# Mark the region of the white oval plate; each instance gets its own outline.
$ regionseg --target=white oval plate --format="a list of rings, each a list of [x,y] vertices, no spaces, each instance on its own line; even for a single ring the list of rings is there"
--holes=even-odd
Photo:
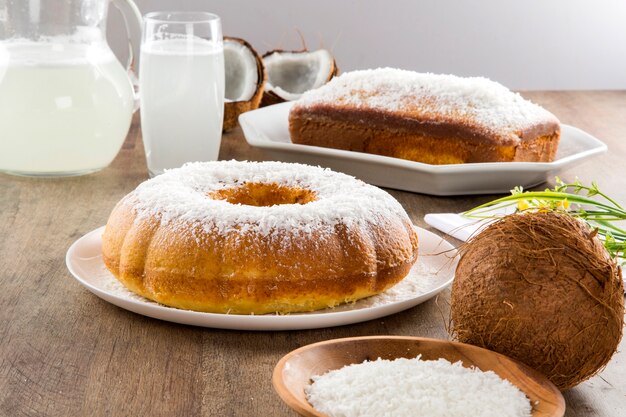
[[[449,285],[452,281],[458,258],[453,246],[432,232],[416,227],[419,239],[419,259],[407,277],[401,282],[386,292],[354,303],[309,313],[295,313],[283,315],[270,314],[266,315],[235,315],[197,312],[167,307],[127,291],[105,267],[101,255],[101,238],[105,227],[101,227],[86,234],[71,245],[66,256],[66,263],[70,272],[80,283],[97,296],[121,308],[150,317],[173,322],[191,325],[216,328],[242,330],[292,330],[331,327],[367,321],[396,313],[415,306],[433,297]]]
[[[250,145],[263,149],[271,159],[292,162],[298,162],[326,167],[352,175],[368,183],[390,188],[435,195],[458,195],[508,193],[514,186],[532,187],[551,179],[560,171],[577,165],[584,160],[607,151],[607,146],[599,140],[580,129],[567,125],[561,124],[561,138],[555,161],[548,163],[514,162],[453,164],[447,165],[433,165],[378,155],[292,143],[288,129],[288,115],[293,102],[288,102],[262,108],[241,114],[239,119],[245,138]]]

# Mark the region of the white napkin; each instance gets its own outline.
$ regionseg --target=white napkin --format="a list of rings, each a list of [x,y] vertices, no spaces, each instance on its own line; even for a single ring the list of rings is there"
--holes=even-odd
[[[424,218],[425,222],[436,229],[441,231],[453,237],[462,241],[467,241],[473,235],[486,226],[492,219],[478,219],[466,217],[461,214],[451,213],[428,213]],[[513,213],[516,210],[514,206],[498,207],[480,214],[482,215],[504,215]]]
[[[455,238],[466,242],[472,234],[476,233],[485,222],[483,221],[468,218],[459,214],[453,213],[428,213],[424,218],[425,222],[431,226]]]

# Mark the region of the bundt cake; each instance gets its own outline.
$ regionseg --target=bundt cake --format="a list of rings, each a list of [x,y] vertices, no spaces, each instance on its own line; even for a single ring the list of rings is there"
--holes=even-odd
[[[409,271],[417,257],[417,235],[406,213],[399,203],[386,192],[347,175],[312,166],[274,162],[221,161],[189,164],[156,177],[141,184],[118,203],[111,213],[102,238],[102,253],[106,267],[131,291],[168,306],[205,312],[251,314],[301,312],[331,307],[382,292],[401,280]]]

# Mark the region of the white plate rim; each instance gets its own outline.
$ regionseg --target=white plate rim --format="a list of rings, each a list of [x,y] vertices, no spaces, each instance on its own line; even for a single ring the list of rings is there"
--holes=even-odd
[[[424,302],[438,294],[451,284],[454,277],[454,267],[459,258],[455,248],[447,241],[433,232],[414,226],[418,234],[437,239],[436,247],[442,246],[441,252],[448,251],[453,251],[454,256],[449,256],[448,278],[425,293],[413,298],[355,310],[348,310],[335,312],[276,315],[234,315],[198,312],[173,308],[154,303],[147,303],[118,296],[100,288],[84,278],[74,266],[74,255],[81,245],[98,234],[100,239],[105,226],[101,226],[87,233],[72,243],[66,254],[66,265],[70,273],[81,285],[100,298],[123,309],[142,315],[166,321],[202,327],[237,330],[271,331],[294,330],[300,330],[332,327],[358,323],[383,317],[406,310]]]
[[[368,162],[383,166],[397,167],[430,174],[444,173],[497,172],[506,171],[529,172],[544,172],[563,168],[577,161],[583,160],[595,155],[607,152],[608,148],[603,142],[586,132],[576,127],[565,124],[561,124],[562,133],[569,131],[586,136],[587,140],[594,145],[584,150],[551,162],[494,162],[463,164],[434,165],[384,156],[372,154],[307,145],[278,142],[267,139],[265,134],[260,132],[253,122],[249,120],[261,112],[274,111],[283,111],[287,114],[294,102],[285,102],[261,108],[244,113],[239,116],[239,121],[246,140],[250,145],[264,149],[275,150],[292,153],[302,153],[306,154],[339,158],[363,162]]]

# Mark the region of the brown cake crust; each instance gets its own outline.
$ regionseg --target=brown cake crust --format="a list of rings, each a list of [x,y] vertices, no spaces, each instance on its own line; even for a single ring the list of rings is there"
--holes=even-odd
[[[348,236],[345,230],[338,230],[335,239],[326,239],[323,249],[315,242],[316,236],[311,236],[310,241],[295,245],[286,253],[278,243],[249,234],[245,240],[236,240],[207,232],[197,225],[188,225],[195,231],[183,234],[149,220],[137,222],[127,201],[116,207],[111,215],[103,236],[103,259],[107,268],[130,290],[149,299],[174,307],[199,311],[238,314],[284,313],[315,310],[353,301],[382,292],[407,275],[417,256],[417,240],[415,232],[398,224],[393,231],[378,230],[379,242],[374,242],[362,235]],[[388,245],[387,253],[376,253],[375,245]],[[203,236],[200,241],[190,236]],[[340,266],[331,269],[329,265]]]
[[[294,172],[307,170],[322,173],[332,182],[351,180],[363,193],[372,192],[370,197],[390,199],[388,206],[393,210],[383,210],[356,224],[339,221],[331,228],[317,228],[304,232],[312,223],[276,230],[270,235],[265,235],[247,223],[233,222],[231,227],[219,229],[217,216],[240,211],[259,212],[259,223],[263,213],[284,213],[276,203],[297,204],[314,214],[313,205],[321,203],[323,199],[341,199],[342,195],[310,187],[269,183],[245,183],[246,177],[222,187],[216,183],[199,191],[189,191],[189,199],[195,199],[201,218],[187,214],[185,201],[180,201],[180,211],[168,210],[166,203],[159,204],[159,194],[168,195],[177,190],[171,178],[186,178],[184,168],[172,171],[145,183],[118,203],[109,217],[102,240],[102,254],[105,265],[122,284],[132,291],[154,301],[177,308],[216,313],[245,314],[286,313],[322,309],[353,301],[382,292],[404,278],[416,260],[418,251],[417,235],[408,217],[390,195],[347,176],[297,164],[259,163],[270,171],[285,166]],[[206,163],[212,173],[253,163],[230,161]],[[195,186],[201,181],[204,170],[204,164],[186,169],[197,178],[188,182]],[[214,218],[210,211],[219,208]],[[294,219],[284,218],[286,224]]]
[[[512,93],[495,83],[499,89],[494,89],[492,102],[502,107],[503,120],[497,120],[498,108],[481,109],[479,105],[490,106],[491,102],[484,100],[476,105],[472,100],[471,91],[453,99],[448,104],[444,98],[433,98],[430,94],[421,95],[421,89],[414,97],[404,91],[379,91],[381,87],[375,84],[370,91],[344,80],[344,84],[334,81],[305,97],[294,105],[289,114],[289,131],[293,143],[326,147],[382,155],[432,164],[523,161],[534,162],[549,162],[555,159],[560,137],[560,125],[558,119],[548,112]],[[378,95],[397,105],[393,106],[380,106],[372,99]],[[365,76],[374,78],[381,73],[388,74],[390,70],[378,71],[374,70]],[[481,86],[492,87],[481,78],[476,89],[478,96]],[[445,83],[449,78],[444,78],[436,81]],[[458,82],[459,77],[454,77],[453,82]]]

